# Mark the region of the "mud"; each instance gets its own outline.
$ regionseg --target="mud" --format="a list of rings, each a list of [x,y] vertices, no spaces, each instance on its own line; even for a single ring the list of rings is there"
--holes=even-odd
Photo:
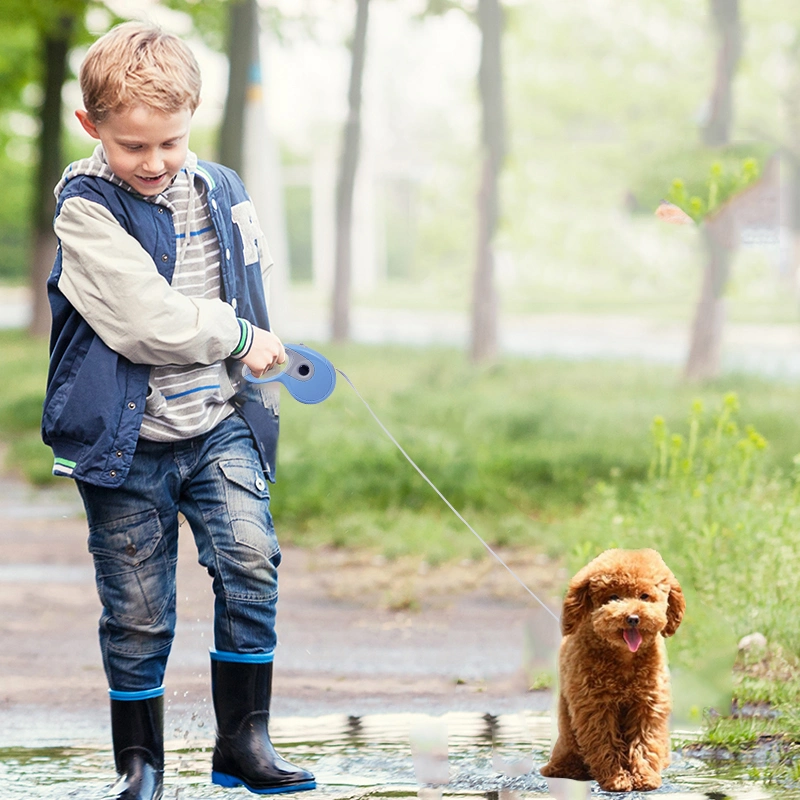
[[[556,625],[496,563],[462,564],[434,571],[409,562],[392,563],[333,551],[308,551],[287,546],[280,572],[280,593],[273,710],[276,716],[317,716],[336,712],[356,716],[372,713],[472,711],[493,714],[548,710],[549,692],[528,692],[530,673],[550,666],[558,634]],[[107,728],[107,693],[95,634],[99,609],[79,498],[70,483],[41,493],[7,480],[0,484],[0,704],[0,747],[61,745],[100,737]],[[177,717],[208,697],[208,650],[211,644],[212,596],[208,576],[198,564],[189,526],[181,527],[178,575],[178,628],[165,682],[170,714]],[[554,591],[559,579],[551,564],[514,564],[530,580],[541,578]]]

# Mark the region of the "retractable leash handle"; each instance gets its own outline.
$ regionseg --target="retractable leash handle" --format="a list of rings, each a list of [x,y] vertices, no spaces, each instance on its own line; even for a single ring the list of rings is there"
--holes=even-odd
[[[336,372],[330,361],[319,353],[303,345],[293,344],[285,344],[284,348],[286,353],[286,361],[278,367],[270,369],[265,375],[257,378],[245,364],[243,368],[243,376],[249,383],[260,384],[275,382],[281,382],[292,396],[301,403],[314,404],[322,402],[332,394],[336,383]]]

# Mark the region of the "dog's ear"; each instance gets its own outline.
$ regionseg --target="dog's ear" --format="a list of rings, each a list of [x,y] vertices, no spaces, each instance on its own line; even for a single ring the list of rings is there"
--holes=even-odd
[[[561,626],[563,635],[571,634],[592,611],[592,606],[590,596],[590,583],[588,577],[583,577],[579,572],[570,583],[564,600],[561,619]]]
[[[681,622],[685,611],[685,599],[680,585],[675,577],[670,573],[668,604],[667,613],[667,624],[662,633],[666,637],[672,636],[675,633]]]

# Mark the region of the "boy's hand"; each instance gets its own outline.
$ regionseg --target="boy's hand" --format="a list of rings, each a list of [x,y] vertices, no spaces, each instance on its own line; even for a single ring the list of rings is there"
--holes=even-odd
[[[265,372],[278,364],[283,364],[286,360],[285,348],[279,338],[272,332],[253,326],[253,341],[251,347],[246,356],[240,360],[249,368],[255,377],[262,377]]]

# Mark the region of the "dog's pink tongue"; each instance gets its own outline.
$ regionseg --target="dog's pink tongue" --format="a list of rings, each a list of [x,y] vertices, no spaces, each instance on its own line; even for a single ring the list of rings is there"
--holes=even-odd
[[[631,652],[636,652],[638,649],[642,641],[642,637],[637,628],[628,628],[623,632],[623,636]]]

